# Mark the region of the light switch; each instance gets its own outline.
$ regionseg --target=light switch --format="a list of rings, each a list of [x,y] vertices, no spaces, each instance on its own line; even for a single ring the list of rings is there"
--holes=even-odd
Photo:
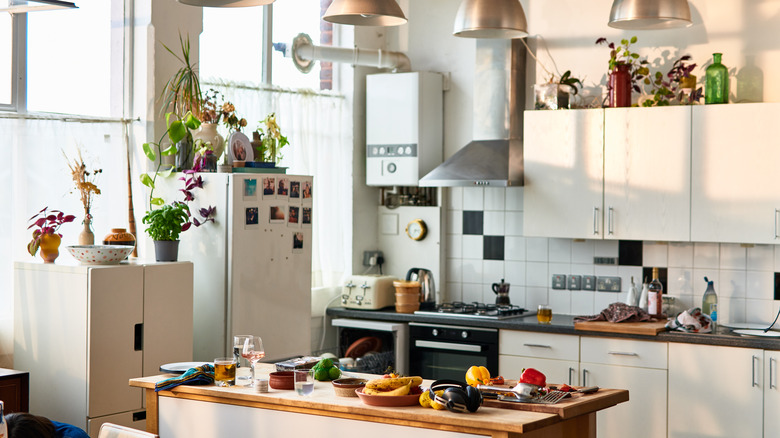
[[[566,289],[566,275],[560,274],[554,274],[552,277],[552,289]]]
[[[586,275],[584,277],[583,275],[582,288],[584,290],[595,291],[596,289],[596,276]]]
[[[582,276],[580,275],[569,275],[568,280],[568,289],[571,290],[581,290],[581,284]]]

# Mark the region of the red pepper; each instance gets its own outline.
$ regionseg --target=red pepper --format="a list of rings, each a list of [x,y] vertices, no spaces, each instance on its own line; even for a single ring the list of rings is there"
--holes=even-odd
[[[518,382],[536,385],[543,388],[546,384],[546,377],[544,374],[533,368],[525,368]]]

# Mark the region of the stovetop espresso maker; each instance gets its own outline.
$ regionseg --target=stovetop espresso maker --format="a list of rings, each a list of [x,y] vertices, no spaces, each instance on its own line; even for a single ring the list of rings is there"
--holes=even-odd
[[[509,294],[510,283],[505,283],[503,278],[500,283],[492,283],[492,289],[496,295],[496,305],[510,305],[510,301]]]

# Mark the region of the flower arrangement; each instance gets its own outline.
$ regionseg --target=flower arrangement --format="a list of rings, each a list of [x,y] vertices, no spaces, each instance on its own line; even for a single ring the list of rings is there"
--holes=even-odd
[[[205,94],[202,100],[201,115],[201,119],[202,123],[209,123],[218,124],[223,114],[222,109],[222,105],[217,102],[222,94],[218,91],[210,88]]]
[[[605,38],[601,38],[597,39],[596,44],[606,44],[610,50],[609,69],[610,72],[620,65],[625,65],[629,66],[629,72],[631,79],[631,86],[634,91],[641,92],[639,84],[649,73],[647,66],[648,62],[646,59],[641,59],[639,54],[631,51],[631,46],[637,42],[637,37],[633,36],[629,39],[622,39],[619,46]]]
[[[280,150],[285,146],[289,144],[287,137],[282,135],[280,128],[277,122],[275,113],[271,113],[266,118],[259,122],[259,126],[253,133],[253,143],[258,144],[255,148],[257,152],[256,156],[258,161],[275,162],[279,162],[283,157]]]
[[[225,102],[222,106],[222,116],[223,122],[230,132],[241,131],[242,128],[247,126],[247,122],[245,118],[239,118],[236,113],[235,105],[230,102]]]
[[[82,157],[81,150],[78,150],[78,158],[71,161],[63,151],[62,152],[69,166],[76,190],[79,192],[85,215],[84,222],[90,222],[92,218],[91,213],[92,202],[95,195],[102,194],[96,183],[98,175],[102,173],[102,169],[95,169],[91,172],[87,170],[87,167]]]
[[[43,209],[29,219],[28,222],[33,221],[28,227],[28,230],[33,227],[32,239],[27,246],[28,252],[34,257],[40,246],[42,239],[46,236],[57,235],[59,239],[63,236],[56,231],[64,224],[71,222],[75,219],[75,215],[67,215],[58,210],[48,210],[48,207],[44,207]]]

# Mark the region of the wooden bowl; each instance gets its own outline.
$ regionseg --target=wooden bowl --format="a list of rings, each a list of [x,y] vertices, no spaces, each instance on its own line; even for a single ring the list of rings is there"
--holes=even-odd
[[[357,397],[355,390],[363,387],[367,381],[366,379],[354,378],[342,378],[331,381],[336,395],[342,397]]]
[[[372,406],[389,407],[415,406],[419,405],[419,399],[420,395],[419,393],[400,396],[372,395],[362,393],[363,388],[359,388],[354,391],[364,404]]]
[[[269,386],[274,389],[285,390],[290,390],[294,389],[294,375],[292,371],[277,371],[269,374]]]

